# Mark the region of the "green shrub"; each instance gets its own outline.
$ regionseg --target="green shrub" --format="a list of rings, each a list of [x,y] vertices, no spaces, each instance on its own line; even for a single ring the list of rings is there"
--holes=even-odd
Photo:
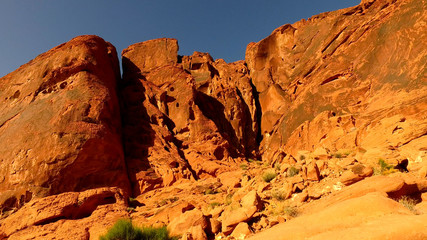
[[[288,177],[292,177],[298,174],[299,173],[299,169],[298,169],[293,166],[291,167],[287,170],[287,175]]]
[[[208,195],[217,194],[218,192],[219,191],[209,188],[205,190],[204,195]]]
[[[396,172],[396,171],[393,166],[386,163],[383,159],[379,159],[378,163],[380,167],[380,174],[382,175],[386,175],[391,173]]]
[[[240,168],[243,170],[247,170],[248,168],[247,164],[240,164]]]
[[[218,202],[213,202],[208,205],[213,209],[216,207],[222,205]]]
[[[280,171],[281,169],[281,165],[279,163],[275,163],[274,167],[276,171]]]
[[[271,196],[275,199],[279,201],[284,201],[286,198],[286,196],[284,192],[280,190],[277,190],[273,191]]]
[[[134,207],[128,207],[127,210],[127,212],[131,213],[136,211]]]
[[[227,196],[226,196],[224,201],[225,205],[229,205],[233,202],[232,201],[233,194],[227,194]]]
[[[266,182],[269,182],[273,180],[277,175],[275,172],[266,172],[262,175],[262,179]]]
[[[170,237],[166,227],[156,228],[149,227],[141,229],[133,226],[130,220],[118,220],[112,228],[104,235],[99,238],[101,240],[172,240],[176,238]]]

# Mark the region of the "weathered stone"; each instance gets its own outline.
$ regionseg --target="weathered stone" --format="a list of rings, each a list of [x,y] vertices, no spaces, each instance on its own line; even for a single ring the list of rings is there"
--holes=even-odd
[[[96,36],[79,36],[43,54],[4,77],[0,81],[0,164],[0,199],[12,199],[15,203],[13,207],[20,207],[31,199],[71,191],[80,191],[91,188],[109,186],[117,186],[129,191],[129,182],[127,177],[121,140],[121,131],[120,114],[116,88],[120,75],[116,50],[111,44]]]
[[[257,43],[250,43],[247,47],[245,59],[254,85],[259,93],[262,112],[261,125],[262,140],[260,149],[264,159],[270,159],[278,152],[284,151],[289,154],[296,155],[298,151],[307,150],[311,152],[320,147],[333,151],[361,147],[365,149],[378,148],[382,154],[375,159],[387,156],[394,149],[400,149],[408,159],[414,159],[426,144],[425,134],[427,127],[425,119],[427,104],[425,100],[427,91],[424,72],[425,66],[426,42],[418,40],[426,38],[421,22],[427,21],[423,1],[414,0],[402,1],[386,1],[378,0],[365,2],[355,7],[322,14],[291,24],[284,25],[273,31],[271,35]],[[369,157],[357,160],[369,161]]]
[[[355,237],[363,239],[422,239],[427,237],[427,232],[425,226],[427,215],[415,215],[399,203],[388,198],[382,194],[376,193],[371,193],[363,196],[347,200],[330,207],[326,208],[321,211],[295,218],[287,222],[279,224],[273,227],[248,239],[330,239],[338,237],[341,239],[354,239]]]
[[[231,236],[236,238],[237,239],[246,239],[244,238],[252,233],[252,232],[249,226],[246,222],[242,222],[238,224],[231,234]]]
[[[105,226],[114,223],[110,217],[103,219],[96,219],[101,216],[106,216],[108,211],[116,211],[114,215],[118,218],[127,216],[125,202],[123,193],[120,189],[114,188],[101,188],[97,189],[93,189],[82,192],[68,192],[60,194],[32,200],[15,213],[3,219],[0,224],[0,236],[10,237],[10,239],[27,239],[30,235],[41,240],[45,235],[45,239],[53,239],[64,232],[78,236],[84,236],[90,231],[95,231],[100,235],[99,226],[105,225],[100,229],[105,232]],[[73,222],[82,227],[80,228],[70,228]],[[100,223],[95,224],[96,220]]]
[[[181,235],[189,231],[190,228],[200,226],[202,230],[206,229],[207,225],[207,222],[205,217],[200,210],[196,209],[193,209],[182,214],[178,217],[171,221],[169,225],[168,224],[168,229],[170,233],[172,236]]]

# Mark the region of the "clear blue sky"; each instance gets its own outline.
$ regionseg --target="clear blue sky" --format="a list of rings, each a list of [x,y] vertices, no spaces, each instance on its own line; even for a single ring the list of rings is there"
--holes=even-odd
[[[331,11],[352,6],[359,4],[360,0],[142,0],[136,1],[112,0],[1,0],[0,8],[0,78],[42,53],[76,36],[86,34],[95,34],[112,43],[117,49],[118,53],[131,44],[161,37],[170,37],[178,39],[181,55],[190,55],[194,51],[209,52],[215,59],[222,58],[229,62],[244,59],[245,48],[249,42],[256,42],[266,37],[276,28],[287,23],[292,23],[326,11]]]

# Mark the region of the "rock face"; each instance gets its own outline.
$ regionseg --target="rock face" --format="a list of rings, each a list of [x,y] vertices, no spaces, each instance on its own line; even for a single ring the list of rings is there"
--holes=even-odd
[[[261,126],[263,159],[268,159],[281,151],[297,156],[297,151],[304,150],[314,151],[317,147],[322,146],[333,151],[358,147],[370,151],[379,148],[383,152],[380,157],[386,158],[397,151],[404,157],[414,160],[425,152],[427,126],[425,119],[427,108],[426,58],[427,45],[425,41],[417,41],[426,37],[425,25],[426,17],[425,1],[416,0],[394,1],[364,1],[358,6],[328,13],[324,13],[291,25],[287,24],[277,29],[269,36],[260,42],[249,44],[246,53],[246,60],[252,80],[259,94],[262,112]]]
[[[116,89],[116,85],[120,75],[116,52],[114,46],[95,36],[80,36],[41,55],[0,80],[0,205],[3,210],[19,207],[34,198],[70,191],[80,191],[91,188],[105,186],[117,186],[125,189],[129,188],[121,142],[121,131],[120,114]]]
[[[243,62],[228,64],[221,60],[214,61],[209,54],[196,52],[191,56],[177,56],[178,46],[176,39],[158,39],[132,45],[123,51],[123,61],[124,77],[121,89],[124,113],[124,133],[126,157],[129,168],[129,174],[134,184],[133,191],[137,194],[162,186],[167,186],[182,178],[198,178],[206,176],[215,176],[224,170],[223,162],[231,158],[250,156],[256,148],[256,133],[258,125],[255,120],[257,110],[250,80]]]

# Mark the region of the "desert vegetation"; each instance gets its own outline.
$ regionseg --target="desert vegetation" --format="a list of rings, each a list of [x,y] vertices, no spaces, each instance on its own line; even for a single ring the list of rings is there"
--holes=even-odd
[[[164,227],[159,228],[149,227],[139,228],[134,226],[130,220],[121,219],[116,222],[108,231],[105,235],[100,236],[100,240],[173,240],[177,239],[170,236],[168,230]]]

